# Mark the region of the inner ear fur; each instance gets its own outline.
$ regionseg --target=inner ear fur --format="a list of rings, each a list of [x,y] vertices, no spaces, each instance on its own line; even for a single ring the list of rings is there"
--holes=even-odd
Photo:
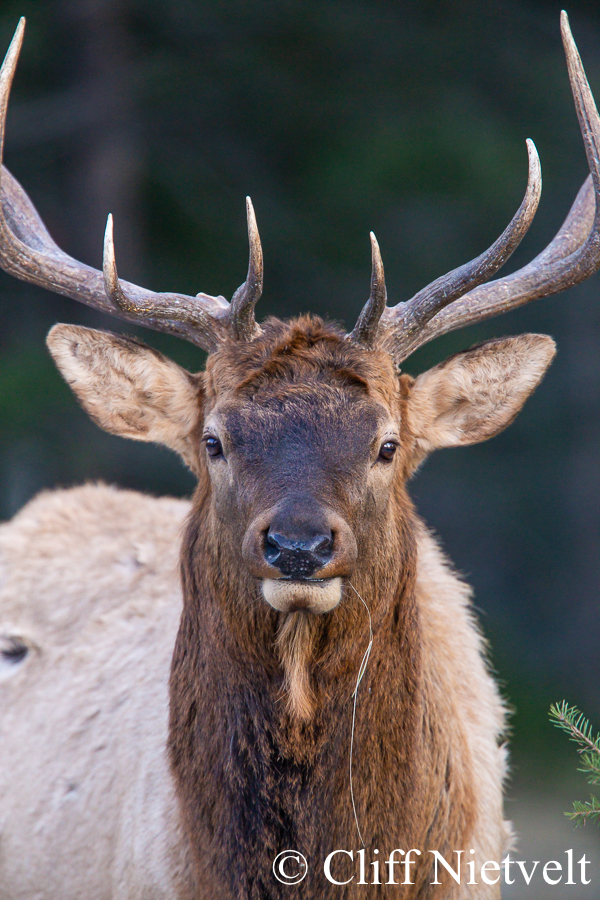
[[[414,441],[411,462],[412,470],[433,450],[445,447],[453,447],[481,442],[496,435],[511,423],[529,396],[540,382],[555,354],[555,342],[547,335],[527,334],[514,337],[491,340],[454,355],[442,363],[420,375],[408,385],[407,410],[408,427]]]
[[[47,345],[59,370],[76,395],[83,408],[98,425],[110,433],[138,440],[163,444],[179,453],[190,468],[195,469],[192,434],[199,420],[201,397],[201,376],[191,374],[155,350],[136,340],[84,327],[60,324],[53,327],[47,338]]]

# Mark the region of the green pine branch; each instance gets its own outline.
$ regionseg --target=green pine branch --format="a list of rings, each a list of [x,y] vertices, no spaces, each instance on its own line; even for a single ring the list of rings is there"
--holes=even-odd
[[[585,824],[588,820],[596,823],[600,823],[600,803],[596,797],[592,795],[589,802],[573,801],[573,810],[564,814],[570,819],[575,821],[576,825],[580,825]]]
[[[579,770],[586,775],[589,784],[600,785],[600,734],[594,736],[591,724],[587,718],[574,706],[569,706],[566,700],[559,704],[553,704],[550,709],[550,719],[555,726],[567,733],[570,739],[577,744],[581,765]],[[573,810],[564,814],[578,825],[585,824],[588,820],[600,824],[600,802],[593,794],[590,801],[585,802],[575,801],[573,805]]]

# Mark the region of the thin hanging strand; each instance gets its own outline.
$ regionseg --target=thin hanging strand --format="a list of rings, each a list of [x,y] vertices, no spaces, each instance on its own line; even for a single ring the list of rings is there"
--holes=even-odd
[[[369,618],[369,643],[362,659],[357,678],[356,686],[352,695],[353,699],[353,707],[349,764],[350,790],[354,817],[359,838],[364,849],[365,845],[359,825],[353,788],[353,749],[358,688],[365,673],[367,664],[369,659],[373,643],[373,639],[372,620],[370,611],[366,603],[362,597],[349,581],[349,585],[365,607]]]

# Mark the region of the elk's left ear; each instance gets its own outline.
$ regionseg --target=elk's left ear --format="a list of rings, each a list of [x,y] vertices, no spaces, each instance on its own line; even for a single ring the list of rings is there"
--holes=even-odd
[[[110,433],[142,441],[161,443],[178,452],[190,468],[195,469],[193,431],[199,419],[201,392],[200,377],[192,375],[157,351],[136,340],[80,326],[55,325],[47,337],[47,345],[59,370],[73,390],[84,409],[99,426]]]
[[[473,444],[491,438],[511,423],[528,397],[538,385],[555,354],[555,342],[546,335],[527,334],[516,337],[492,340],[455,355],[439,365],[418,376],[410,386],[407,407],[408,426],[415,441],[411,468],[416,467],[431,451],[441,448]]]

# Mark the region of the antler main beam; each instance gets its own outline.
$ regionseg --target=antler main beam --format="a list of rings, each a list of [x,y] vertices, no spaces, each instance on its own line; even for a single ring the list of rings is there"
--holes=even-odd
[[[262,291],[262,252],[252,204],[247,198],[248,228],[250,243],[250,261],[248,277],[236,293],[230,305],[223,296],[214,297],[203,293],[192,296],[174,293],[156,293],[117,278],[112,231],[112,216],[108,221],[105,239],[104,273],[76,260],[61,250],[52,239],[28,196],[16,179],[2,166],[0,170],[0,267],[18,278],[56,292],[133,323],[181,337],[208,351],[214,350],[226,339],[249,340],[259,331],[254,318],[254,306]],[[3,156],[6,117],[10,92],[23,39],[25,21],[22,17],[0,70],[0,163]]]
[[[371,321],[371,331],[376,330],[378,343],[385,347],[399,364],[420,346],[443,334],[509,311],[532,300],[559,292],[588,278],[600,268],[600,119],[569,25],[567,14],[563,11],[561,15],[561,29],[571,86],[591,174],[581,188],[565,222],[549,246],[525,267],[506,277],[483,284],[500,268],[516,248],[529,227],[536,210],[541,188],[539,162],[532,142],[528,140],[529,172],[527,192],[519,210],[506,230],[490,249],[473,261],[436,280],[409,300],[383,310],[376,322]]]

